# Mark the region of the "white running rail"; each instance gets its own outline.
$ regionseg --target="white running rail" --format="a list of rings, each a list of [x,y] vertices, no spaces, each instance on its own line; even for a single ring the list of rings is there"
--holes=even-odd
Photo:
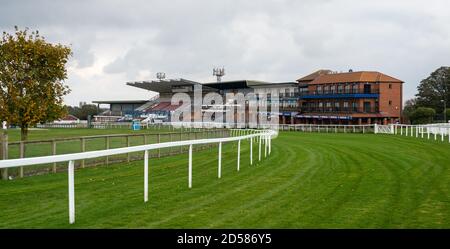
[[[150,150],[182,146],[189,146],[188,177],[188,187],[192,189],[192,152],[193,145],[210,144],[219,144],[219,148],[218,177],[221,178],[221,151],[222,143],[229,142],[238,141],[237,169],[239,172],[240,166],[240,144],[241,140],[250,140],[250,164],[253,164],[253,141],[256,140],[259,142],[259,152],[258,157],[260,162],[262,156],[261,147],[264,143],[264,158],[271,154],[271,139],[275,138],[278,133],[273,130],[231,130],[232,137],[189,140],[143,145],[138,146],[121,148],[102,150],[78,153],[28,158],[4,160],[0,160],[0,169],[35,165],[40,164],[63,162],[68,162],[68,183],[69,205],[69,223],[72,224],[75,222],[75,200],[74,177],[74,169],[75,161],[115,155],[136,152],[140,152],[144,151],[144,202],[148,202],[148,156]]]
[[[375,124],[374,127],[374,133],[377,134],[381,133],[384,134],[394,134],[394,126],[393,124],[387,125],[381,125]]]
[[[408,136],[412,137],[439,140],[443,142],[446,140],[450,143],[450,124],[446,123],[441,124],[432,124],[416,125],[394,124],[393,127],[393,134],[404,136]],[[444,138],[447,136],[448,139]]]

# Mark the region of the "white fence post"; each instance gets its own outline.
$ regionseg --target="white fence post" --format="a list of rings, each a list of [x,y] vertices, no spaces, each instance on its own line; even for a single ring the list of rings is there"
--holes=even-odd
[[[219,143],[218,156],[218,178],[221,178],[221,162],[222,142]]]
[[[144,202],[148,202],[148,150],[145,150],[144,155]]]
[[[269,147],[268,149],[269,151],[269,156],[271,153],[271,138],[269,135],[269,141],[268,139],[269,143]]]
[[[374,127],[374,134],[377,134],[378,132],[378,126],[375,122]]]
[[[68,165],[68,174],[69,200],[69,220],[70,224],[73,224],[75,221],[75,199],[74,194],[75,196],[74,189],[74,162],[75,161],[71,160]]]
[[[264,156],[266,159],[267,155],[268,141],[267,136],[264,136],[264,146],[265,144],[264,149]]]
[[[262,143],[261,138],[263,136],[259,136],[259,153],[258,160],[261,161],[261,141]]]
[[[250,141],[250,165],[254,164],[253,163],[253,138],[251,138]]]
[[[193,145],[191,144],[189,147],[189,157],[188,174],[188,187],[191,188],[192,188],[192,149]]]
[[[240,150],[241,140],[238,140],[238,150],[237,165],[237,171],[241,170],[240,169]]]

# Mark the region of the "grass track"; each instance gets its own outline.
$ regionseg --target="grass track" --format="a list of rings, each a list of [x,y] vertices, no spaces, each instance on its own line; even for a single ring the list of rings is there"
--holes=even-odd
[[[241,172],[236,171],[236,144],[225,144],[223,148],[223,170],[221,179],[217,179],[217,148],[193,153],[193,189],[187,189],[187,154],[165,158],[150,160],[150,184],[149,203],[143,204],[143,162],[139,161],[128,164],[77,170],[75,174],[76,212],[76,224],[68,226],[67,173],[32,177],[8,182],[0,181],[0,227],[17,228],[29,227],[64,228],[257,228],[450,228],[450,144],[414,138],[387,135],[357,134],[319,134],[284,132],[273,143],[272,156],[258,164],[249,166],[249,145],[248,141],[241,143]],[[254,147],[254,160],[257,161],[257,143]]]

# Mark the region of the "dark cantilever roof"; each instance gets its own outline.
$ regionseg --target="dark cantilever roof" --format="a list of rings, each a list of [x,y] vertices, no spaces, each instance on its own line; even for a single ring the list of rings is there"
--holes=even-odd
[[[149,101],[150,100],[102,100],[100,101],[92,101],[93,103],[102,104],[143,104]]]
[[[276,83],[268,82],[253,80],[240,80],[232,81],[214,82],[202,83],[188,80],[180,78],[182,79],[175,79],[156,81],[148,81],[132,82],[128,82],[127,85],[136,87],[156,92],[163,93],[172,93],[172,89],[175,87],[185,87],[189,88],[189,92],[193,90],[193,86],[197,85],[201,85],[204,91],[212,91],[232,89],[236,89],[251,88],[269,86],[285,84],[298,84],[295,82],[288,82]]]
[[[126,84],[130,86],[137,87],[143,89],[160,93],[172,93],[172,91],[173,87],[186,87],[191,88],[188,90],[192,91],[193,90],[193,86],[198,85],[200,85],[205,86],[205,85],[198,82],[193,81],[181,78],[177,79],[169,79],[149,81],[131,82],[127,82]],[[203,87],[203,90],[214,90],[213,88]]]
[[[204,83],[201,85],[221,90],[232,89],[237,89],[250,88],[251,86],[258,85],[262,85],[269,84],[271,83],[261,81],[251,80],[237,80],[235,81],[214,82]]]

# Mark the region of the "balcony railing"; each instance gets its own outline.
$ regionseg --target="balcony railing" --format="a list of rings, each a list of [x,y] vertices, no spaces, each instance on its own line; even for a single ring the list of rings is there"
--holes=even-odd
[[[379,94],[379,90],[377,89],[373,89],[369,91],[365,90],[355,90],[351,89],[353,90],[346,90],[338,91],[340,90],[334,91],[325,91],[327,90],[319,91],[311,91],[300,93],[301,96],[306,95],[326,95],[345,94]]]
[[[369,110],[365,110],[361,108],[335,108],[326,107],[322,108],[303,108],[300,110],[304,113],[377,113],[379,112],[378,108],[373,109]]]

